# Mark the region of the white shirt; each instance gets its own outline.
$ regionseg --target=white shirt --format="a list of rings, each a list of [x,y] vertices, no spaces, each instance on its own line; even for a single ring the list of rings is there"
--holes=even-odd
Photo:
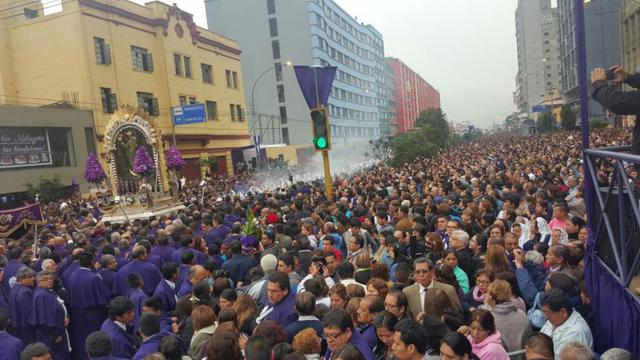
[[[424,307],[426,294],[428,288],[426,288],[421,285],[419,285],[420,295],[420,301],[422,310],[425,311]]]
[[[125,331],[126,331],[126,324],[123,323],[119,321],[114,321],[114,323]]]
[[[572,313],[566,321],[561,325],[555,328],[553,326],[548,320],[541,329],[541,332],[551,337],[553,341],[555,357],[560,359],[560,353],[563,347],[568,343],[574,341],[581,343],[590,348],[593,346],[593,340],[591,331],[588,325],[581,315],[574,309]]]
[[[164,281],[167,283],[174,292],[174,297],[177,302],[178,298],[176,292],[176,287],[175,283],[174,283],[170,281],[165,279]]]

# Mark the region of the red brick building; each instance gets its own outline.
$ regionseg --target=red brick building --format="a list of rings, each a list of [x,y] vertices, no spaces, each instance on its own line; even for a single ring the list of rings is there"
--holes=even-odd
[[[421,112],[431,108],[439,108],[441,105],[439,92],[417,73],[400,60],[395,58],[390,57],[385,59],[393,70],[397,101],[397,111],[398,133],[404,133],[414,128],[415,122]]]

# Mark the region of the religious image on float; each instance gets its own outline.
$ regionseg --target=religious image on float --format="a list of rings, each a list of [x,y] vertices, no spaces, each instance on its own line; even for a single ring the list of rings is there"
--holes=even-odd
[[[147,142],[144,135],[141,131],[134,128],[129,128],[118,134],[116,141],[115,161],[119,182],[119,194],[133,194],[138,193],[140,188],[144,183],[149,184],[152,188],[155,183],[155,172],[151,175],[147,177],[135,172],[135,160],[138,149],[142,146],[146,149],[147,154],[153,154],[153,149]]]

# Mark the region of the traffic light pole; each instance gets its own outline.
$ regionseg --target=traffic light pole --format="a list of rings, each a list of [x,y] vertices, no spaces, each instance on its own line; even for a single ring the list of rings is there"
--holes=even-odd
[[[322,153],[324,169],[324,173],[326,188],[327,197],[330,201],[333,199],[332,180],[330,170],[330,166],[328,150],[323,150]]]

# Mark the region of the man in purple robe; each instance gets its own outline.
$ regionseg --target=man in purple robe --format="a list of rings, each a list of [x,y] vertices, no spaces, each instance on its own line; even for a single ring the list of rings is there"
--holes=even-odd
[[[172,261],[176,263],[181,263],[181,257],[184,252],[193,252],[195,259],[198,264],[205,264],[207,257],[203,253],[193,248],[195,242],[192,235],[182,235],[180,241],[181,247],[173,252],[172,257]]]
[[[129,289],[127,278],[130,273],[138,273],[144,280],[144,292],[148,295],[152,295],[156,287],[162,280],[162,273],[154,265],[146,261],[147,257],[147,252],[144,246],[136,245],[131,252],[131,256],[133,260],[117,272],[113,288],[113,294],[117,296],[119,295],[126,296]]]
[[[208,273],[204,267],[200,265],[195,265],[190,268],[189,273],[189,278],[185,281],[183,283],[180,287],[178,294],[178,299],[192,292],[192,287],[200,281],[204,280],[208,277]]]
[[[115,281],[118,264],[115,257],[109,254],[101,256],[100,263],[100,267],[102,268],[98,271],[98,275],[100,275],[104,281],[108,289],[113,289],[113,285]]]
[[[81,248],[77,248],[72,251],[72,256],[73,262],[63,271],[62,278],[63,284],[68,290],[71,277],[80,266],[78,259],[80,255],[85,251]]]
[[[205,241],[208,247],[212,244],[217,244],[219,247],[227,235],[230,231],[229,227],[222,225],[224,221],[222,215],[215,215],[212,220],[207,219],[203,220],[202,229],[205,234]]]
[[[178,272],[178,276],[176,284],[176,287],[179,289],[182,285],[188,278],[189,270],[194,264],[194,257],[193,253],[189,252],[184,252],[181,256],[181,262],[179,266]]]
[[[10,321],[8,312],[4,309],[0,309],[0,359],[13,360],[20,360],[20,354],[23,349],[23,342],[19,339],[7,333],[8,326]]]
[[[35,340],[48,346],[54,360],[65,360],[69,358],[70,352],[70,344],[66,327],[69,322],[68,314],[63,302],[52,289],[54,284],[55,274],[47,271],[43,271],[38,274],[37,278],[38,286],[34,293],[33,300],[33,306],[29,320],[29,323],[35,331]]]
[[[178,268],[176,263],[170,262],[164,264],[162,271],[164,279],[158,284],[152,296],[159,298],[162,303],[162,312],[165,314],[170,314],[174,311],[178,299],[177,296],[177,288],[176,283],[178,275]]]
[[[84,348],[84,343],[87,336],[93,332],[99,330],[102,324],[107,317],[106,306],[110,298],[111,293],[100,276],[93,272],[92,266],[93,262],[93,256],[89,253],[83,253],[79,255],[79,267],[71,277],[68,290],[68,299],[71,310],[71,322],[72,360],[87,360],[87,355]]]
[[[11,288],[9,282],[11,278],[15,276],[17,272],[21,267],[26,266],[19,260],[22,256],[22,250],[19,246],[10,250],[8,254],[8,261],[4,270],[4,277],[2,280],[2,285],[8,293]]]
[[[369,347],[374,348],[378,342],[374,321],[377,313],[385,309],[384,301],[381,297],[373,295],[363,297],[357,310],[357,321],[360,326],[354,330],[354,336],[365,342]]]
[[[134,311],[134,304],[127,298],[123,296],[118,296],[111,300],[108,307],[109,319],[105,320],[100,330],[108,334],[112,342],[112,355],[117,357],[130,358],[134,355],[137,349],[134,339],[132,329],[130,326],[133,321],[135,316]]]
[[[271,274],[268,279],[267,292],[269,303],[264,307],[256,321],[258,324],[265,320],[274,320],[284,328],[297,320],[298,316],[294,311],[295,301],[295,296],[290,288],[290,283],[288,275],[282,272],[276,271]]]
[[[160,327],[161,331],[168,333],[176,333],[179,329],[179,325],[175,322],[174,322],[172,317],[162,311],[162,303],[159,298],[154,296],[144,301],[143,308],[143,313],[152,313],[158,315],[160,318]]]
[[[108,334],[102,331],[98,331],[93,333],[88,336],[85,342],[85,348],[90,360],[125,360],[130,358],[122,358],[112,355],[112,342]]]
[[[140,328],[139,332],[143,340],[142,344],[131,360],[141,360],[147,355],[158,351],[159,345],[163,337],[170,334],[161,331],[160,326],[160,318],[158,315],[151,313],[144,313],[140,319]]]
[[[0,310],[4,310],[8,312],[8,301],[9,291],[5,289],[5,287],[1,284],[4,278],[5,270],[5,268],[7,264],[7,258],[2,255],[0,255]]]
[[[151,254],[158,256],[162,259],[163,262],[167,262],[171,261],[171,257],[174,249],[168,245],[169,239],[164,233],[158,237],[157,243],[158,244],[151,249]]]
[[[147,240],[141,240],[136,244],[145,247],[147,254],[147,262],[148,262],[154,265],[160,271],[164,262],[160,256],[152,254],[151,251],[151,245],[149,241]]]
[[[9,296],[9,311],[12,323],[12,329],[11,334],[19,338],[25,344],[29,344],[35,341],[34,331],[28,321],[31,314],[35,281],[35,272],[31,269],[27,267],[22,267],[16,274],[16,284],[11,290]]]
[[[134,335],[138,330],[139,318],[143,311],[143,305],[148,297],[142,290],[143,286],[143,280],[138,273],[133,273],[128,275],[128,283],[130,288],[129,292],[127,296],[129,300],[131,300],[134,306],[134,319],[133,323],[134,329]]]

